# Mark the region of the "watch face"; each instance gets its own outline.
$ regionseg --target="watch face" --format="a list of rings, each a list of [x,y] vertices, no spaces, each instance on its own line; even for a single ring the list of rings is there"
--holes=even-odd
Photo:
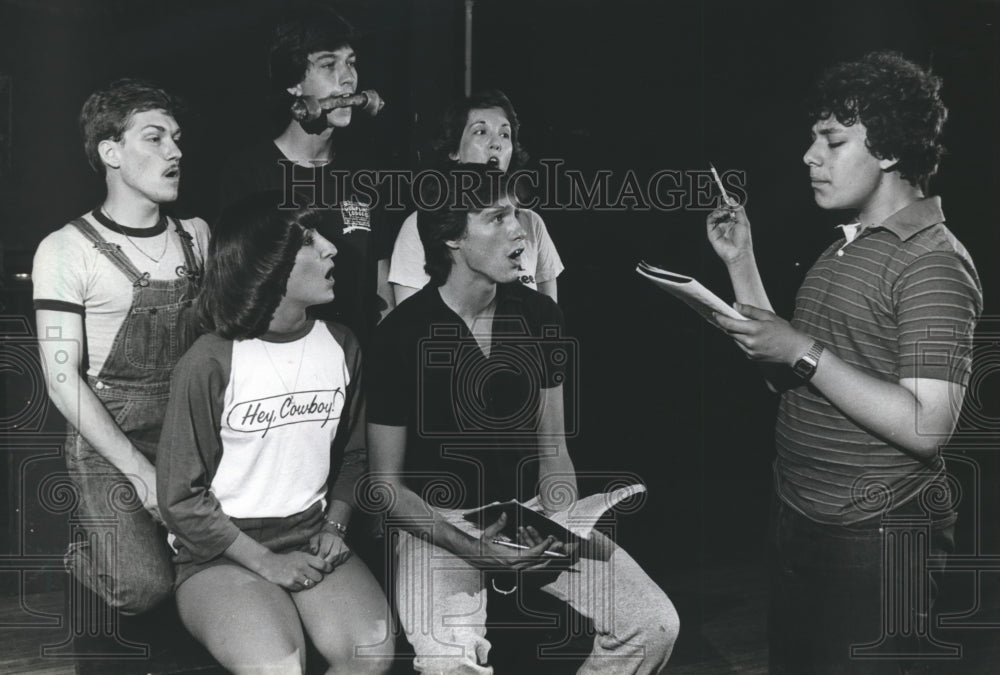
[[[814,374],[817,363],[806,357],[802,357],[793,365],[793,371],[800,377],[804,379],[809,379]]]

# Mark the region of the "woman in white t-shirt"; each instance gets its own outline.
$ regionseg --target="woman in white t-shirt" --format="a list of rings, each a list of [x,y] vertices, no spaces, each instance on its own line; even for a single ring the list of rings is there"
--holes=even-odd
[[[486,164],[504,172],[515,171],[524,165],[527,156],[518,143],[519,120],[509,98],[500,90],[489,90],[457,101],[443,115],[441,136],[433,143],[442,160],[448,159],[462,163]],[[531,210],[521,209],[517,214],[525,231],[527,246],[522,258],[523,272],[519,279],[522,283],[557,300],[557,277],[565,268],[540,216]],[[395,242],[390,263],[389,278],[397,305],[424,286],[430,280],[424,269],[425,257],[417,226],[417,213],[412,213],[405,220]]]
[[[329,672],[386,672],[392,652],[386,599],[374,577],[345,541],[355,500],[355,488],[367,465],[361,359],[357,338],[343,325],[309,319],[305,308],[333,300],[335,246],[316,231],[323,218],[318,211],[278,209],[281,193],[259,193],[227,208],[213,232],[199,309],[211,333],[198,338],[174,369],[157,460],[158,501],[175,549],[177,606],[183,623],[230,672],[305,672],[305,634],[329,664]]]

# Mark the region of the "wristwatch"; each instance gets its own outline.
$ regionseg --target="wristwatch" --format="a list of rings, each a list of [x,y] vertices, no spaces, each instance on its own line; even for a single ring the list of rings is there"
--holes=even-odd
[[[820,342],[814,341],[809,350],[794,363],[792,367],[793,372],[801,378],[806,381],[810,380],[814,374],[818,365],[819,360],[825,348]]]

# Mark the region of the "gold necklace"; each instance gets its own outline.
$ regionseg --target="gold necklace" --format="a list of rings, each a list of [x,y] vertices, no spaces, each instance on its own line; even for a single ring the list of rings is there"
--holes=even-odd
[[[119,228],[119,231],[136,250],[155,264],[159,264],[160,261],[166,254],[169,237],[169,227],[166,227],[164,233],[163,247],[158,257],[154,257],[145,251],[135,243],[125,230],[125,227],[118,223],[102,205],[101,211],[107,218]]]

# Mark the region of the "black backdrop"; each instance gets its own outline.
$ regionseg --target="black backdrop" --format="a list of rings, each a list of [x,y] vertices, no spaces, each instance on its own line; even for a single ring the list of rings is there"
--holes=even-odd
[[[950,119],[945,132],[949,153],[931,187],[943,197],[950,226],[973,253],[986,290],[987,313],[980,330],[983,372],[971,393],[975,410],[965,420],[954,451],[975,458],[988,486],[996,484],[997,385],[991,366],[996,349],[997,225],[993,202],[1000,193],[1000,53],[997,4],[982,2],[688,2],[477,0],[474,7],[473,87],[502,87],[514,101],[523,122],[522,141],[535,159],[558,159],[586,173],[611,170],[613,187],[630,168],[643,178],[661,169],[704,170],[710,160],[719,168],[744,171],[759,261],[774,303],[786,317],[803,272],[830,239],[837,214],[823,214],[813,205],[802,160],[810,126],[798,107],[806,88],[824,66],[878,48],[894,48],[943,75]],[[751,366],[724,336],[634,275],[641,257],[696,276],[728,298],[728,281],[704,238],[704,210],[548,210],[542,212],[568,269],[560,280],[560,300],[582,356],[577,391],[581,427],[571,446],[582,471],[633,471],[645,480],[651,491],[644,509],[621,520],[621,537],[658,581],[669,586],[670,570],[760,555],[767,509],[775,405]],[[11,277],[30,270],[30,257],[40,238],[95,204],[103,187],[87,166],[75,122],[87,93],[118,76],[146,76],[187,97],[197,115],[186,124],[181,212],[210,216],[214,212],[219,167],[228,154],[274,130],[266,94],[264,46],[278,2],[219,0],[197,2],[14,0],[0,4],[0,73],[11,75],[11,134],[0,204],[7,312],[30,314],[27,289]],[[351,142],[370,149],[373,167],[415,166],[433,118],[463,87],[463,6],[462,0],[378,0],[338,5],[364,32],[358,45],[360,86],[377,88],[390,103],[381,117],[352,125]],[[962,507],[996,512],[995,488]]]

